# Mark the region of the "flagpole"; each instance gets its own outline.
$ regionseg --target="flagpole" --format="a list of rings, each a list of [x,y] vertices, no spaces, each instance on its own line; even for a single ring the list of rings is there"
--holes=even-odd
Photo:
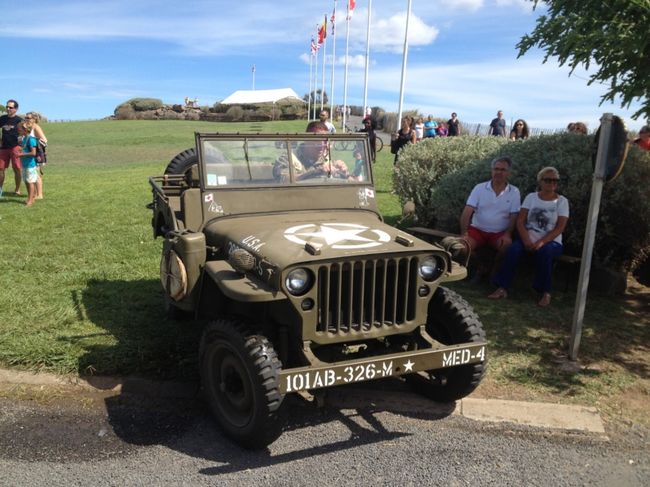
[[[347,1],[346,30],[346,42],[345,53],[344,76],[344,91],[343,114],[342,126],[344,132],[346,131],[347,117],[347,108],[348,104],[347,100],[348,84],[348,62],[349,40],[349,26],[350,20],[349,1]]]
[[[408,34],[409,24],[411,9],[412,0],[408,0],[407,14],[406,19],[405,35],[402,66],[400,86],[399,104],[398,111],[397,124],[398,130],[401,125],[403,106],[404,90],[406,70],[407,59],[408,49]]]
[[[310,119],[311,106],[312,90],[312,85],[313,61],[314,57],[313,46],[314,42],[312,37],[310,48],[310,53],[309,76],[309,81],[308,102],[307,119]]]
[[[363,116],[365,117],[367,112],[368,104],[367,100],[368,96],[368,83],[369,63],[370,41],[371,12],[372,4],[372,0],[369,0],[368,4],[367,27],[366,57],[365,62],[365,77],[364,82],[363,109],[364,111]]]
[[[321,103],[321,112],[324,108],[324,92],[326,76],[326,50],[327,38],[326,34],[327,26],[327,16],[325,13],[324,18],[324,25],[325,33],[323,41],[323,57],[322,76],[322,80]]]
[[[318,57],[320,50],[320,43],[317,43],[317,47],[315,65],[314,89],[313,93],[314,93],[313,113],[312,120],[317,118],[316,117],[316,94],[318,87]]]
[[[335,27],[336,17],[336,12],[337,0],[334,0],[334,8],[332,18],[332,69],[331,78],[330,101],[330,109],[331,111],[330,116],[333,121],[335,117],[335,113],[332,113],[335,111],[334,98],[334,91],[336,56],[336,31]]]

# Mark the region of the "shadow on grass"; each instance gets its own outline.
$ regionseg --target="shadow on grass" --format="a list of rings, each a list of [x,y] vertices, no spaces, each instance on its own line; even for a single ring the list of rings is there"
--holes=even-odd
[[[81,375],[125,375],[136,374],[143,377],[160,378],[196,378],[196,365],[201,323],[167,320],[163,307],[163,298],[158,280],[93,280],[88,281],[81,295],[71,297],[81,305],[77,307],[85,318],[106,331],[104,339],[90,341],[84,345],[87,353],[79,360],[78,371]],[[89,339],[88,335],[81,337],[71,336],[64,338],[72,342]]]
[[[492,377],[496,382],[517,384],[535,389],[544,388],[554,393],[570,396],[586,393],[588,389],[594,392],[609,390],[614,392],[638,379],[650,378],[650,322],[648,311],[650,307],[650,293],[629,292],[623,297],[605,297],[589,294],[586,309],[577,363],[568,361],[575,300],[574,292],[555,292],[550,308],[541,309],[535,305],[537,295],[532,291],[525,291],[525,285],[519,285],[507,300],[493,301],[486,298],[491,289],[488,285],[478,288],[463,282],[454,284],[454,288],[470,301],[482,320],[488,338]]]

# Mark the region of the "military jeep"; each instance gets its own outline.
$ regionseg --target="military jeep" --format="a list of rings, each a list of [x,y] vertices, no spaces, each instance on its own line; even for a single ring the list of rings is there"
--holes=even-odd
[[[176,155],[162,176],[151,177],[154,237],[164,237],[160,273],[166,307],[171,315],[186,315],[206,323],[200,344],[199,357],[202,387],[216,419],[227,436],[246,448],[263,448],[279,437],[285,422],[284,395],[295,393],[318,400],[328,387],[399,376],[417,391],[437,401],[454,401],[472,392],[482,379],[486,362],[486,341],[481,322],[466,301],[441,284],[466,277],[466,268],[452,259],[449,252],[384,223],[378,210],[366,134],[195,134],[196,147]]]

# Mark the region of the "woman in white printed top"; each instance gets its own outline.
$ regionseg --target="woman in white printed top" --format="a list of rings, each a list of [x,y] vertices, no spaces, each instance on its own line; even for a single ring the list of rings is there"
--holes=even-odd
[[[562,234],[567,224],[569,216],[569,202],[565,197],[556,193],[559,180],[559,172],[553,167],[546,167],[539,171],[537,178],[540,190],[527,195],[522,204],[517,220],[517,228],[519,236],[508,249],[503,264],[493,280],[498,288],[487,297],[494,299],[506,298],[514,277],[517,263],[524,251],[533,253],[535,257],[535,274],[533,286],[541,295],[538,305],[544,307],[549,305],[551,301],[551,283],[553,259],[563,252]]]

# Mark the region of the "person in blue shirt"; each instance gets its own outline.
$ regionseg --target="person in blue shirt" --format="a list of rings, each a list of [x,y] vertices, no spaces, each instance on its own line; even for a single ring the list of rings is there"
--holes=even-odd
[[[434,121],[432,115],[429,115],[424,123],[424,136],[425,138],[434,137],[437,135],[437,131],[438,125],[436,121]]]
[[[38,180],[38,175],[36,157],[38,142],[36,138],[30,135],[33,128],[31,123],[23,121],[18,126],[18,134],[23,137],[21,141],[22,153],[17,154],[21,161],[23,180],[27,188],[28,198],[24,205],[29,206],[33,205],[36,195],[36,184]]]

